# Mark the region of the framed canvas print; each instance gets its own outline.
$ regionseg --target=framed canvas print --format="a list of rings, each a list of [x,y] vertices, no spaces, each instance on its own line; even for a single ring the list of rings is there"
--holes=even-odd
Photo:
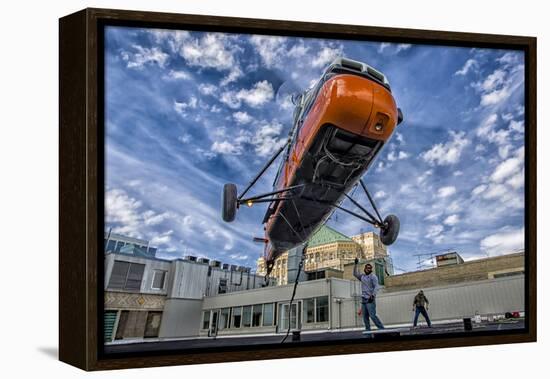
[[[98,9],[87,9],[60,19],[60,360],[84,369],[93,370],[524,342],[536,341],[536,38],[523,37]]]

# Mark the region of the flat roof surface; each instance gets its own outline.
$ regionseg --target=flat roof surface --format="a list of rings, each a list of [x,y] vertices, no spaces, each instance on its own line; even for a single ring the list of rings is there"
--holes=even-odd
[[[183,340],[140,342],[121,344],[105,345],[104,354],[117,354],[182,350],[203,348],[254,346],[280,344],[286,333],[281,333],[276,335],[262,336],[246,336],[242,337],[234,336],[229,337],[223,336],[198,338]],[[300,341],[293,341],[291,332],[284,344],[298,344],[302,342],[318,342],[352,340],[363,340],[367,342],[378,340],[397,339],[401,336],[422,336],[458,333],[464,333],[463,323],[454,322],[450,323],[437,324],[430,328],[423,326],[416,328],[408,327],[388,328],[383,331],[374,331],[371,338],[361,330],[335,331],[329,331],[314,333],[301,333]],[[472,323],[473,329],[471,333],[513,330],[523,329],[525,325],[523,319],[509,319],[493,322],[484,322],[480,324]]]

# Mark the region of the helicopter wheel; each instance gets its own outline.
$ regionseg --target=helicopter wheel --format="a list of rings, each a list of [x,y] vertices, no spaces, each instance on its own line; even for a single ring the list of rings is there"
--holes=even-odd
[[[384,224],[381,229],[380,236],[382,243],[387,246],[393,244],[397,238],[398,234],[399,234],[400,224],[399,218],[397,216],[390,214],[384,220]]]
[[[228,183],[224,185],[222,197],[222,216],[223,220],[227,222],[231,222],[235,219],[237,207],[237,188],[235,184],[231,183]]]

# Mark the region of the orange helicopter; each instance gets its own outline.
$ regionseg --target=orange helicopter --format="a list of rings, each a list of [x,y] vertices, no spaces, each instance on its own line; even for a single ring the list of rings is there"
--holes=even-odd
[[[325,223],[335,210],[339,209],[380,229],[380,239],[386,245],[391,245],[397,238],[400,226],[399,218],[392,214],[382,218],[362,178],[372,164],[384,145],[389,141],[397,125],[402,122],[403,116],[392,95],[389,83],[385,75],[367,64],[346,58],[337,58],[326,69],[320,79],[312,88],[293,98],[295,106],[293,126],[286,144],[279,149],[243,191],[238,195],[236,185],[232,183],[224,184],[222,199],[222,219],[227,222],[234,221],[238,209],[244,204],[251,206],[256,203],[269,203],[263,219],[265,238],[254,238],[265,243],[264,255],[268,276],[272,269],[275,259],[284,252],[305,243],[318,228]],[[284,150],[285,151],[273,184],[273,192],[245,197],[248,192]],[[358,184],[364,190],[375,212],[370,212],[348,194]],[[359,214],[340,205],[347,198],[364,214]]]

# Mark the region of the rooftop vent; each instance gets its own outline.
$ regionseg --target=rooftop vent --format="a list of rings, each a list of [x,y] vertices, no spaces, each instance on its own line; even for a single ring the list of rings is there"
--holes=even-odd
[[[199,258],[198,261],[200,263],[208,264],[210,260],[207,258]]]
[[[210,261],[210,266],[213,267],[219,267],[221,266],[221,262],[217,260],[214,260]]]
[[[183,258],[186,260],[195,262],[197,261],[197,257],[196,256],[188,255]]]

